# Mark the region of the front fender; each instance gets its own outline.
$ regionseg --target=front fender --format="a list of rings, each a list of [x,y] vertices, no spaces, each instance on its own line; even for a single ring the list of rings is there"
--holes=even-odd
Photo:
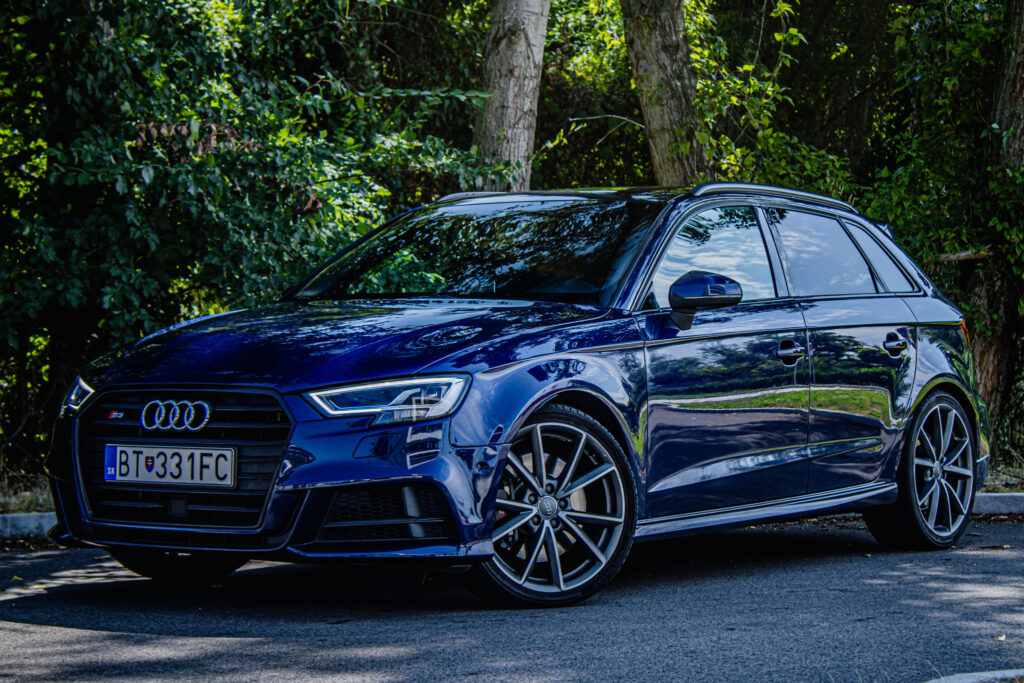
[[[533,360],[477,374],[459,410],[451,420],[448,436],[453,449],[491,452],[494,475],[500,473],[515,434],[537,409],[560,396],[578,407],[581,396],[603,407],[603,422],[625,442],[627,459],[635,491],[642,504],[644,486],[637,485],[645,480],[645,438],[647,391],[642,346],[634,348],[575,354]],[[488,522],[493,520],[496,476],[481,505],[481,517]],[[610,425],[607,416],[611,416],[617,425]]]
[[[614,414],[626,438],[630,459],[643,461],[643,407],[646,403],[646,375],[644,371],[642,347],[614,351],[568,354],[562,357],[538,359],[477,374],[459,410],[452,419],[449,437],[452,445],[458,447],[496,446],[510,443],[515,434],[532,412],[556,395],[572,391],[581,391],[597,398]]]

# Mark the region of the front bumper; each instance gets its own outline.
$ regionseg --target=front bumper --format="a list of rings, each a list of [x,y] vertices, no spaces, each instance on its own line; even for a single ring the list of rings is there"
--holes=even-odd
[[[490,521],[493,514],[495,468],[500,454],[499,446],[453,447],[448,440],[449,420],[387,428],[369,428],[367,418],[324,418],[298,395],[275,396],[286,410],[292,426],[256,524],[189,523],[189,510],[203,508],[201,493],[163,487],[155,496],[151,490],[138,493],[148,513],[134,520],[130,514],[111,515],[96,500],[95,488],[87,484],[97,455],[89,439],[100,444],[107,436],[90,437],[95,415],[89,407],[119,390],[105,390],[89,401],[80,415],[60,418],[46,466],[51,479],[58,518],[57,541],[107,547],[125,546],[187,551],[212,550],[265,558],[311,561],[337,559],[430,559],[458,564],[491,556]],[[189,388],[155,391],[132,389],[138,394],[188,395]],[[131,407],[123,409],[125,425],[135,429]],[[135,438],[142,444],[153,435],[140,430]],[[118,506],[134,503],[118,499]],[[210,439],[201,433],[193,439]]]

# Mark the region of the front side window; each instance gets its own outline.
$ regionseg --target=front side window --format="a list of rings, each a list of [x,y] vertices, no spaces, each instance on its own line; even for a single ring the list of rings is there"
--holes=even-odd
[[[424,207],[397,219],[322,268],[294,296],[298,298],[344,299],[422,295],[555,301],[610,306],[663,205],[645,202],[552,196],[543,198],[484,198]]]
[[[707,271],[730,277],[741,284],[744,301],[775,298],[776,293],[766,249],[754,209],[749,206],[732,206],[706,210],[687,220],[672,240],[653,278],[651,293],[644,308],[669,308],[668,291],[673,282],[690,271]]]
[[[769,208],[767,213],[780,239],[779,247],[791,292],[795,296],[849,295],[875,293],[876,289],[869,266],[838,220],[818,215],[785,209]]]

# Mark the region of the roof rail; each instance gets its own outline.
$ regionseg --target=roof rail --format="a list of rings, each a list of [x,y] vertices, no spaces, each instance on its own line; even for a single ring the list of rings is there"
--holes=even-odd
[[[721,182],[699,184],[690,190],[689,194],[695,197],[731,192],[747,193],[800,200],[844,210],[856,214],[860,214],[851,204],[826,196],[792,189],[749,183],[739,183]]]
[[[437,200],[437,202],[491,196],[506,194],[506,192],[488,191],[467,191],[454,193],[443,196]]]

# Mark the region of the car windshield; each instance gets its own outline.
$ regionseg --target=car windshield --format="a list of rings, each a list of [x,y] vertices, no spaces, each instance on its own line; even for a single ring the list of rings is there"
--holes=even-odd
[[[315,273],[293,297],[334,299],[420,295],[543,300],[610,306],[662,205],[646,202],[559,196],[545,197],[484,197],[428,207],[410,212],[376,231]]]

